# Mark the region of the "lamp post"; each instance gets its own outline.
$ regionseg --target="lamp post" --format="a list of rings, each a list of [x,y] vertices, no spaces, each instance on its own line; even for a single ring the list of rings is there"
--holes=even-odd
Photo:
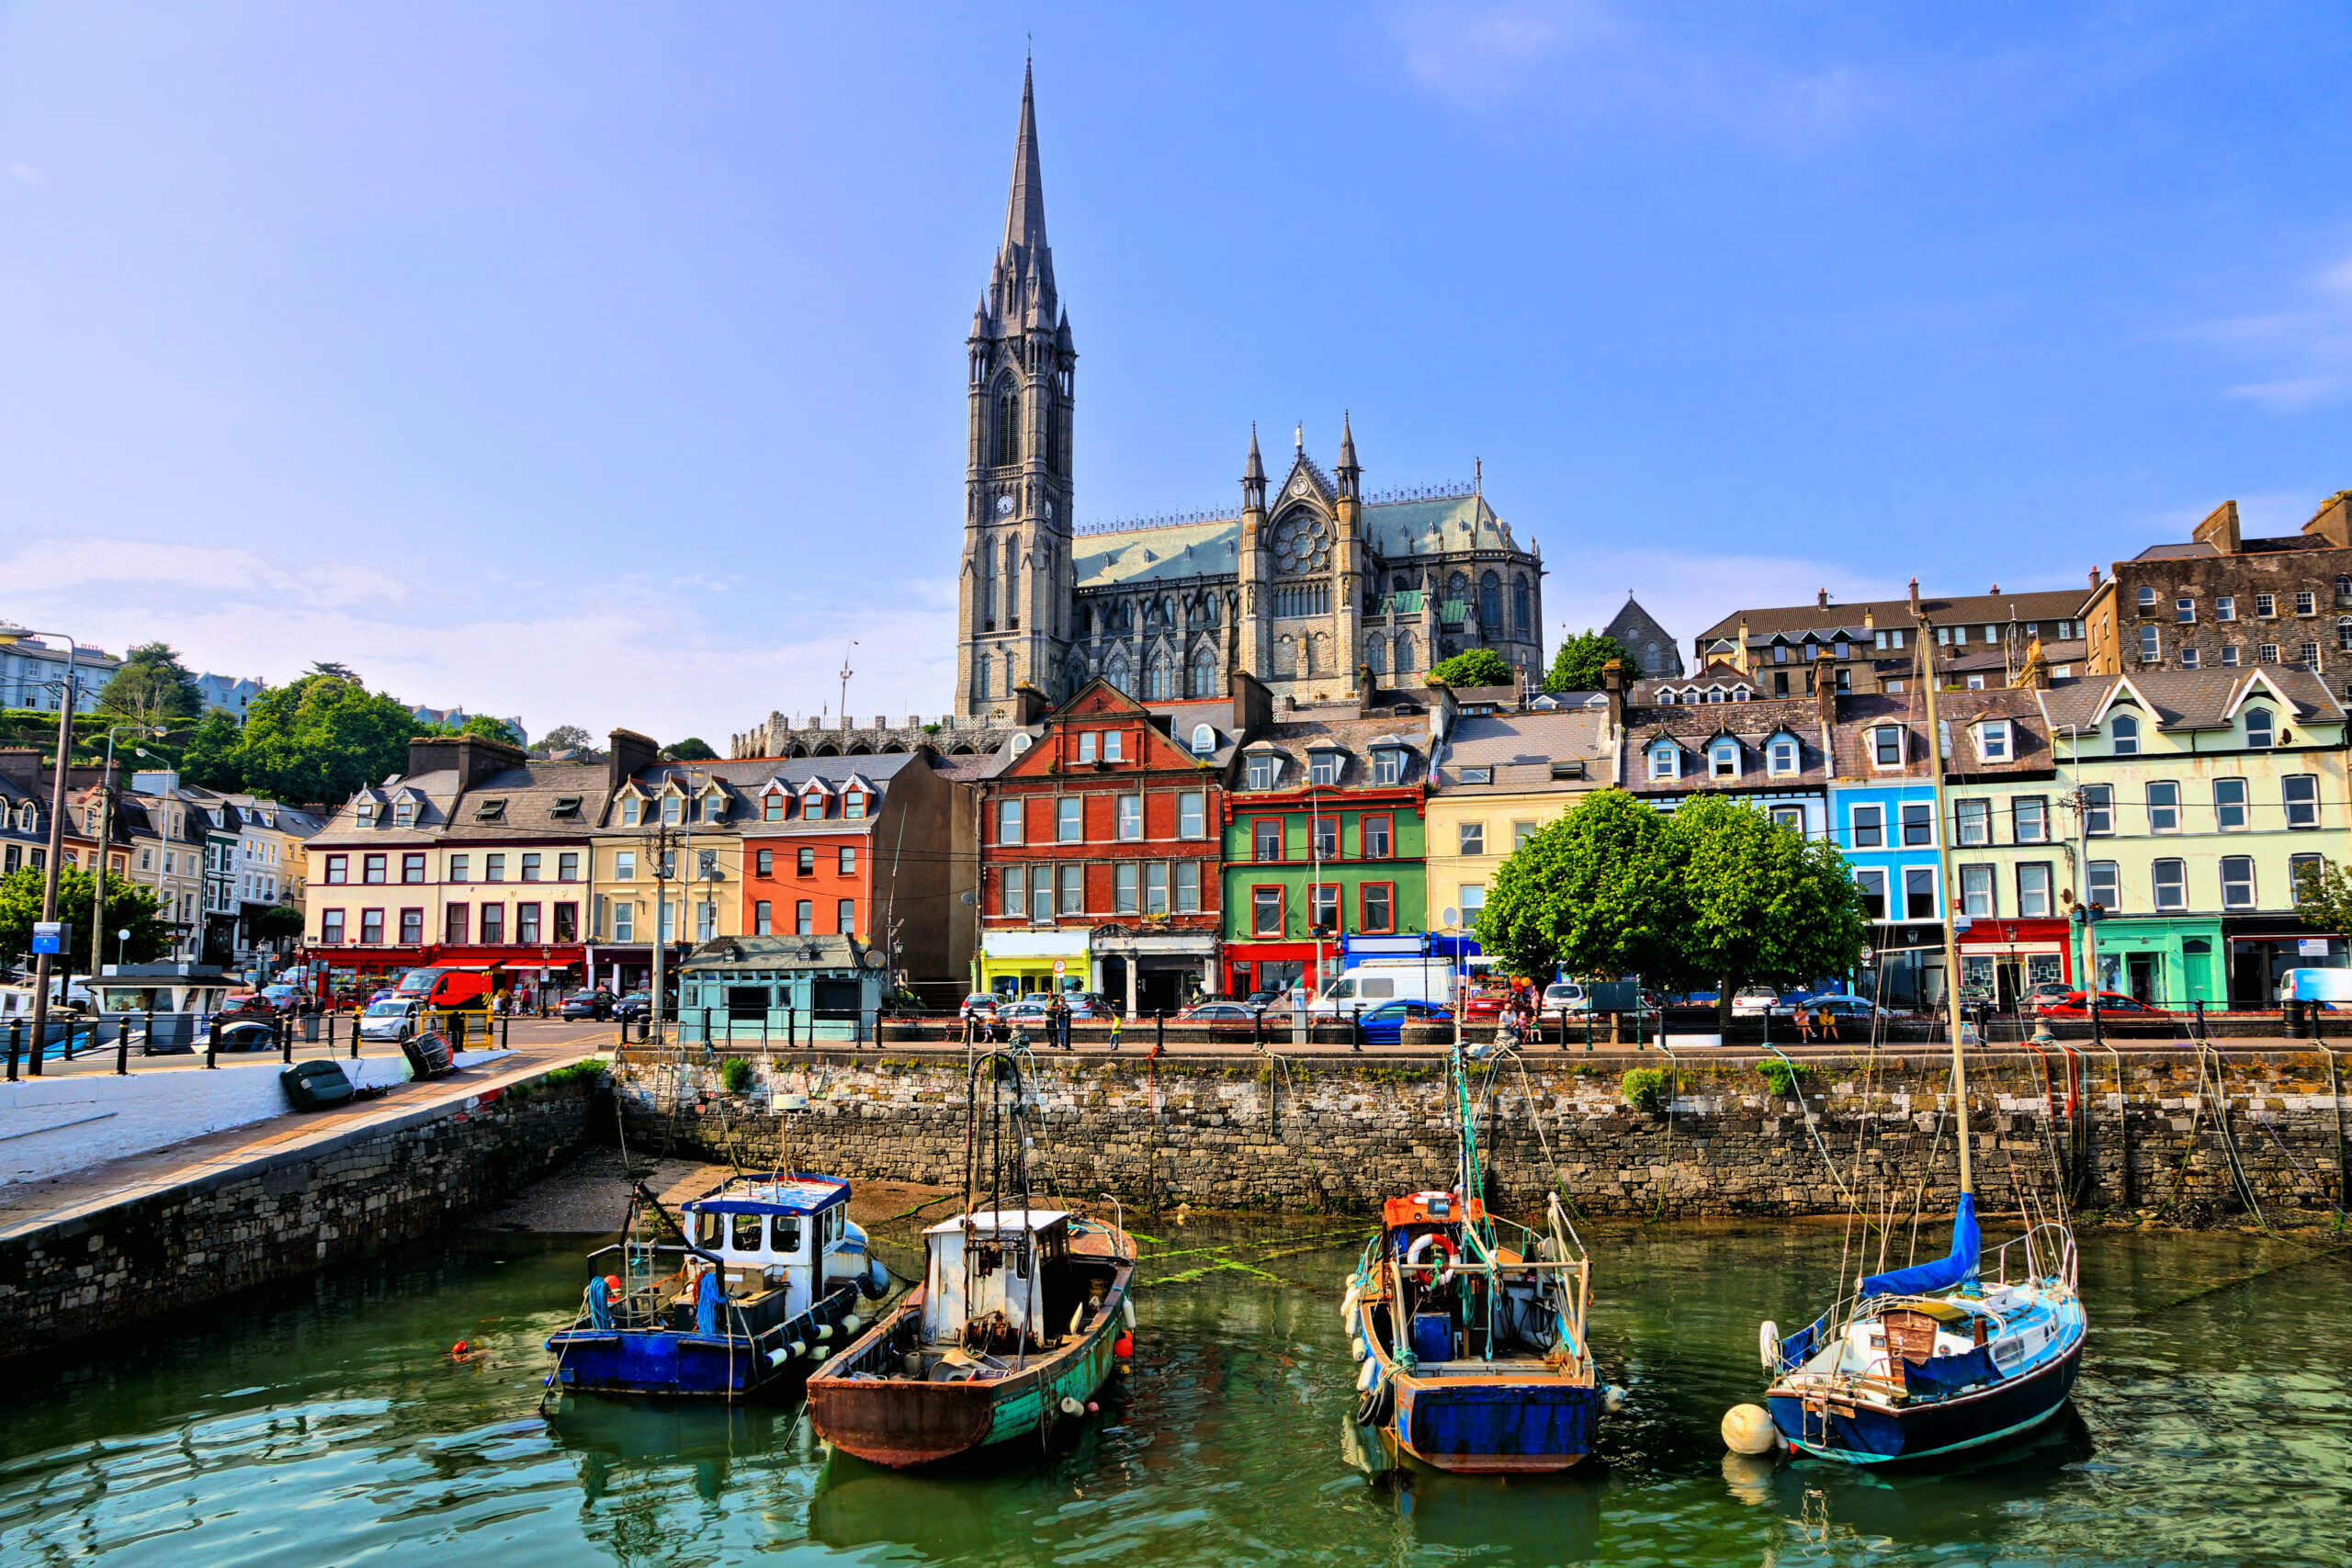
[[[103,1014],[103,992],[96,983],[102,971],[102,946],[105,924],[107,863],[112,828],[111,806],[117,738],[123,730],[154,738],[164,733],[161,727],[132,723],[110,725],[107,732],[106,760],[99,783],[99,805],[94,867],[93,909],[91,921],[92,1000],[94,1013]],[[144,755],[143,749],[136,749],[138,755]]]
[[[57,747],[49,811],[49,830],[40,920],[55,921],[62,850],[63,807],[72,744],[72,719],[77,694],[74,678],[79,647],[74,638],[63,633],[40,633],[31,635],[62,637],[67,648],[67,659],[60,688]],[[31,1076],[42,1076],[51,953],[36,953],[30,1069]]]

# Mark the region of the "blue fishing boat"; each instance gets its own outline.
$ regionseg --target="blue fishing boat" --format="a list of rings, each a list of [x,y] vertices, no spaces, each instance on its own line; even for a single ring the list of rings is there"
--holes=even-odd
[[[1600,1384],[1585,1335],[1591,1289],[1590,1262],[1554,1193],[1542,1231],[1496,1218],[1485,1207],[1469,1074],[1458,1042],[1448,1055],[1459,1143],[1456,1187],[1386,1199],[1380,1229],[1367,1245],[1344,1292],[1341,1312],[1360,1369],[1352,1448],[1372,1469],[1415,1463],[1458,1473],[1542,1473],[1567,1469],[1591,1451],[1599,1413],[1617,1394]]]
[[[1851,1291],[1814,1322],[1783,1339],[1769,1320],[1758,1332],[1763,1364],[1772,1375],[1764,1407],[1737,1405],[1723,1420],[1725,1440],[1740,1452],[1763,1453],[1780,1442],[1791,1452],[1864,1465],[1936,1460],[2010,1439],[2041,1426],[2064,1407],[2079,1371],[2086,1332],[2073,1233],[2064,1218],[2035,1224],[2019,1191],[2024,1234],[1996,1248],[1988,1282],[1975,1201],[1963,1028],[1956,987],[1948,991],[1960,1189],[1949,1252],[1939,1260],[1860,1276]],[[1932,623],[1920,617],[1928,733],[1939,735]],[[1946,975],[1961,974],[1951,921],[1945,927]],[[1944,767],[1932,772],[1939,819],[1947,821]],[[1940,852],[1945,886],[1951,886],[1948,852]]]
[[[548,1385],[575,1392],[738,1398],[802,1379],[863,1325],[856,1305],[887,1293],[890,1278],[849,1213],[850,1182],[823,1175],[771,1172],[738,1175],[682,1205],[674,1220],[641,1184],[635,1184],[623,1241],[589,1255],[594,1269],[578,1320],[546,1341],[558,1359]]]

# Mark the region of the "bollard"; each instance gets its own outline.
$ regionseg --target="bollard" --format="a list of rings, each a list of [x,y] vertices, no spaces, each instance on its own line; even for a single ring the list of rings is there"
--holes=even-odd
[[[1363,1007],[1360,1003],[1355,1006],[1352,1013],[1351,1051],[1361,1053],[1363,1043],[1363,1033],[1362,1024]]]
[[[500,1019],[500,1048],[511,1048],[511,1031],[512,1016],[511,1012]]]
[[[127,1014],[123,1018],[118,1036],[118,1048],[116,1068],[116,1076],[128,1076],[128,1065],[130,1032],[130,1020]]]
[[[361,1039],[359,1030],[359,1016],[355,1012],[352,1018],[352,1024],[350,1044],[350,1058],[356,1061],[360,1057]]]
[[[1155,1055],[1159,1054],[1164,1046],[1164,1030],[1166,1016],[1164,1010],[1155,1010]]]
[[[6,1080],[12,1082],[18,1081],[18,1066],[21,1045],[21,1032],[23,1026],[21,1021],[12,1021],[9,1026],[9,1041],[6,1069]]]
[[[1261,1006],[1252,1010],[1252,1023],[1253,1029],[1252,1043],[1254,1048],[1262,1051],[1264,1045],[1263,1024],[1264,1008]]]
[[[290,1066],[293,1058],[294,1032],[288,1019],[282,1015],[275,1021],[280,1047],[282,1061]]]
[[[213,1032],[208,1028],[206,1032],[205,1068],[211,1069],[217,1067],[217,1040]]]

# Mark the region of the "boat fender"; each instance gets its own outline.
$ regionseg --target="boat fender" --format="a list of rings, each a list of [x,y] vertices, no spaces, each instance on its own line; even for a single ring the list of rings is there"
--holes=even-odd
[[[1439,1232],[1427,1232],[1415,1240],[1407,1252],[1407,1265],[1416,1268],[1423,1267],[1426,1256],[1441,1248],[1447,1256],[1447,1265],[1430,1274],[1430,1283],[1433,1285],[1447,1283],[1453,1278],[1453,1262],[1459,1256],[1458,1248],[1451,1239]]]
[[[1340,1310],[1341,1320],[1344,1324],[1352,1316],[1361,1302],[1361,1294],[1357,1286],[1351,1283],[1344,1293]]]
[[[787,1357],[797,1357],[805,1353],[808,1348],[805,1342],[797,1340],[790,1343],[782,1353]]]
[[[1131,1334],[1122,1334],[1114,1341],[1114,1356],[1123,1359],[1129,1357],[1133,1354],[1133,1341]]]
[[[1747,1455],[1761,1455],[1771,1450],[1776,1444],[1777,1435],[1771,1417],[1766,1410],[1753,1404],[1743,1404],[1732,1407],[1722,1418],[1721,1431],[1727,1447],[1736,1452]]]
[[[1368,1355],[1368,1348],[1363,1339],[1360,1337],[1352,1337],[1351,1343],[1352,1359],[1360,1363],[1365,1360]]]
[[[1059,1402],[1060,1413],[1066,1416],[1077,1416],[1084,1412],[1083,1403],[1074,1397],[1066,1395]]]
[[[870,1299],[879,1299],[888,1294],[890,1287],[890,1276],[887,1268],[878,1258],[872,1258],[869,1263],[865,1277],[861,1282],[862,1292]]]
[[[1366,1359],[1356,1382],[1356,1385],[1360,1393],[1369,1393],[1379,1381],[1379,1367],[1376,1361]]]
[[[1385,1425],[1394,1407],[1395,1384],[1385,1382],[1362,1395],[1356,1412],[1356,1422],[1359,1427],[1378,1427]]]
[[[861,1328],[863,1321],[858,1314],[852,1313],[844,1318],[841,1326],[844,1337],[854,1336]]]
[[[1090,1415],[1098,1414],[1100,1409],[1099,1402],[1090,1401],[1085,1405],[1086,1412]]]
[[[780,1366],[794,1354],[797,1348],[797,1345],[781,1347],[769,1352],[766,1359],[771,1367]]]
[[[1603,1408],[1610,1413],[1616,1413],[1623,1408],[1628,1397],[1626,1390],[1622,1386],[1611,1384],[1605,1387],[1603,1393]]]
[[[1766,1371],[1778,1371],[1780,1358],[1781,1342],[1776,1325],[1772,1320],[1765,1320],[1759,1325],[1758,1346],[1761,1363]]]
[[[1132,1331],[1136,1325],[1136,1315],[1131,1297],[1123,1297],[1122,1302],[1123,1321],[1127,1330]]]
[[[831,1325],[820,1325],[817,1328],[815,1334],[816,1340],[820,1343],[829,1340],[832,1336],[833,1330]]]

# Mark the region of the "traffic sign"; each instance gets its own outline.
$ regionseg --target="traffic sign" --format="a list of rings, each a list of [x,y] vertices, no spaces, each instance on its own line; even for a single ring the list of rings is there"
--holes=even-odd
[[[1053,963],[1053,973],[1057,976],[1064,976],[1067,972],[1067,959],[1057,958]]]
[[[35,954],[61,955],[69,951],[72,936],[70,924],[60,921],[35,921],[29,951]]]

